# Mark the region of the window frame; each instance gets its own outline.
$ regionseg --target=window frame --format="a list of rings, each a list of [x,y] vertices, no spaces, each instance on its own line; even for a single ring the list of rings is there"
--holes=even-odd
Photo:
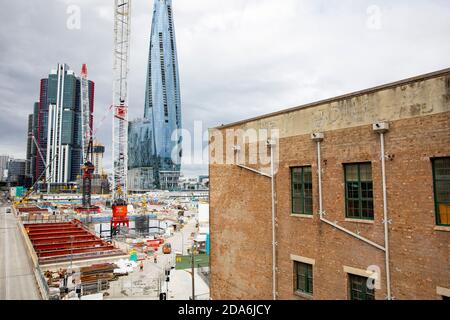
[[[367,287],[367,283],[368,277],[361,276],[356,274],[348,273],[348,288],[349,300],[357,300],[361,301],[368,300],[366,301],[375,300],[375,289],[370,289]],[[363,280],[363,289],[365,290],[359,291],[364,298],[362,299],[354,299],[353,289],[352,284],[352,280],[357,280],[355,279],[359,279]],[[369,296],[374,298],[370,299],[365,299]]]
[[[374,221],[375,215],[374,197],[374,193],[373,186],[374,186],[373,179],[372,162],[368,161],[367,162],[343,163],[344,175],[344,180],[345,216],[346,219],[361,220]],[[348,166],[357,166],[358,180],[358,198],[348,198],[347,174]],[[370,165],[371,172],[372,192],[372,198],[365,198],[362,196],[361,173],[361,165]],[[373,212],[372,217],[364,217],[362,214],[362,205],[363,201],[372,201],[372,210]],[[349,200],[358,200],[358,216],[349,216],[349,212],[348,208]]]
[[[296,215],[304,215],[313,216],[313,197],[312,193],[313,189],[312,165],[305,165],[303,166],[294,166],[290,167],[290,183],[291,205],[291,214]],[[300,184],[301,186],[300,197],[295,197],[295,199],[301,199],[301,208],[299,212],[294,211],[294,181],[293,177],[295,169],[301,169],[301,180]],[[305,181],[304,177],[306,168],[309,168],[311,173],[311,211],[306,213],[306,202],[305,189],[304,184],[305,186]]]
[[[313,294],[314,290],[313,291],[314,285],[314,277],[313,266],[314,265],[303,262],[297,261],[293,261],[294,263],[294,293],[298,293],[304,295],[311,296],[312,298]],[[304,284],[305,290],[304,291],[299,288],[298,284],[299,280],[298,281],[299,275],[299,266],[303,266],[305,267],[304,271],[306,271],[301,275],[304,277],[304,281],[303,286]]]
[[[450,157],[435,157],[431,158],[432,169],[433,189],[433,193],[435,212],[435,224],[438,226],[442,226],[446,227],[450,226],[450,223],[447,224],[441,223],[440,218],[440,210],[439,205],[442,204],[446,204],[450,205],[450,201],[438,201],[437,182],[438,181],[450,181],[450,179],[436,179],[436,175],[435,162],[437,160],[441,160],[446,159],[450,160]]]

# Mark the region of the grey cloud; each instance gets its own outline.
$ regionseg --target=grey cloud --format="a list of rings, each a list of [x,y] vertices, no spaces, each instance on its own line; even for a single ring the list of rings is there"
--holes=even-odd
[[[177,0],[173,2],[180,69],[184,126],[192,132],[194,120],[202,120],[204,128],[210,127],[353,91],[450,66],[450,43],[448,39],[450,28],[450,4],[447,0],[400,1],[299,0],[244,0]],[[0,31],[0,112],[0,153],[12,153],[19,157],[25,156],[26,118],[38,96],[40,78],[45,77],[57,62],[66,62],[78,73],[82,63],[88,63],[90,77],[96,84],[96,124],[111,104],[112,26],[109,3],[102,0],[17,0],[3,3],[0,15],[3,27]],[[130,119],[142,116],[144,103],[144,90],[152,7],[152,1],[133,2],[133,16],[130,81]],[[80,5],[82,17],[81,30],[66,29],[67,5]],[[107,147],[106,163],[110,166],[111,119],[109,116],[98,130],[98,137]],[[367,9],[371,4],[380,7],[382,27],[379,31],[367,28]],[[183,168],[188,173],[206,172],[207,166],[191,166]]]

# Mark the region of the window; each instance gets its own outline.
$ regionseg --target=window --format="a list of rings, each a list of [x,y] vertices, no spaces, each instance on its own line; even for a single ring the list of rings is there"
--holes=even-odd
[[[369,289],[367,286],[367,282],[368,278],[366,277],[350,274],[349,275],[349,279],[350,299],[353,300],[375,300],[374,291],[373,289]]]
[[[346,217],[348,218],[373,220],[374,216],[373,201],[373,187],[371,163],[361,163],[357,164],[344,164],[346,207]]]
[[[296,292],[306,293],[307,294],[312,295],[313,293],[313,276],[312,265],[295,261],[294,263],[295,279],[295,283],[294,287]]]
[[[432,160],[433,168],[434,191],[435,203],[436,221],[437,225],[441,225],[448,226],[450,225],[450,157],[445,158],[437,158]]]
[[[312,214],[312,172],[310,166],[303,167],[299,167],[291,168],[291,184],[292,206],[292,213],[297,214]]]

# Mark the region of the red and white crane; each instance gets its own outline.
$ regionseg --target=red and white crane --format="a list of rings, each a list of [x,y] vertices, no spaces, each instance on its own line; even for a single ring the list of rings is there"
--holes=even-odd
[[[86,64],[83,64],[82,67],[80,79],[80,85],[81,89],[80,92],[81,108],[82,138],[82,153],[84,158],[88,152],[88,148],[90,141],[92,137],[92,124],[91,120],[92,116],[91,111],[89,100],[89,86],[87,66]]]
[[[112,204],[113,216],[111,222],[111,226],[115,229],[117,225],[124,224],[128,226],[127,207],[127,187],[128,145],[128,78],[129,64],[130,42],[131,16],[131,0],[115,0],[114,7],[114,40],[113,63],[113,127],[112,138],[113,142],[112,153],[113,168],[112,191]]]
[[[100,208],[92,205],[91,201],[92,187],[92,176],[95,169],[92,158],[93,152],[93,130],[92,115],[89,96],[89,85],[87,68],[86,64],[83,64],[80,79],[80,97],[82,136],[82,152],[83,156],[82,171],[82,206],[74,209],[80,213],[84,213],[88,214],[100,212]]]

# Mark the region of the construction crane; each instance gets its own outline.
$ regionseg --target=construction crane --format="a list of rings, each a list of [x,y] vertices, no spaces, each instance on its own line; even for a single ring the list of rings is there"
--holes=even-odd
[[[81,91],[80,89],[81,111],[82,137],[82,153],[85,158],[88,153],[89,144],[92,137],[92,128],[91,117],[92,119],[91,109],[89,101],[89,86],[87,66],[86,64],[83,64],[82,67],[80,79],[80,83]]]
[[[82,166],[82,206],[74,209],[79,213],[84,213],[88,214],[100,212],[100,208],[92,205],[91,201],[92,195],[92,178],[95,168],[93,164],[93,143],[92,124],[91,117],[92,119],[91,109],[89,101],[89,85],[87,67],[84,63],[82,67],[80,79],[80,104],[81,108],[82,142],[83,161]]]
[[[113,167],[112,192],[112,207],[113,215],[111,221],[111,228],[114,234],[118,225],[128,225],[127,208],[127,197],[128,135],[128,79],[129,63],[130,41],[131,17],[131,0],[115,0],[114,7],[114,40],[113,63],[113,141],[112,155]]]
[[[84,163],[82,167],[83,174],[82,175],[82,206],[75,209],[78,213],[94,214],[92,213],[100,213],[100,208],[97,206],[93,206],[91,202],[92,190],[92,178],[95,168],[92,161],[93,147],[93,140],[91,136],[86,149],[86,151]]]

